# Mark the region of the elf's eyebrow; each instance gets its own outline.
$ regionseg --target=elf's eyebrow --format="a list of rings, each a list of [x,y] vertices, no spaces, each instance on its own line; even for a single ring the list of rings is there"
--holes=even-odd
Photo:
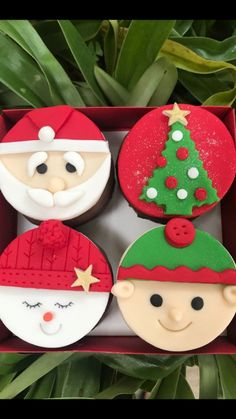
[[[33,153],[28,160],[27,165],[27,170],[28,176],[32,177],[34,174],[35,170],[37,166],[43,163],[47,160],[48,156],[46,152],[35,152],[37,153]]]
[[[83,172],[85,167],[85,163],[84,160],[78,152],[70,151],[71,152],[66,152],[63,156],[64,160],[73,165],[76,169],[78,175],[82,175]]]

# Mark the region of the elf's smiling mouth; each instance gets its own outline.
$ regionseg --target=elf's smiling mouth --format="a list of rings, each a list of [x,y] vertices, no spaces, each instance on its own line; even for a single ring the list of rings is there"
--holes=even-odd
[[[59,324],[58,328],[54,331],[50,332],[45,330],[42,324],[40,322],[40,328],[43,333],[50,336],[53,335],[57,334],[61,329],[62,325],[63,324]]]
[[[192,323],[193,322],[191,322],[184,327],[184,328],[179,329],[175,330],[177,329],[171,329],[163,325],[161,321],[159,320],[158,319],[159,324],[166,330],[172,332],[180,332],[188,328]]]

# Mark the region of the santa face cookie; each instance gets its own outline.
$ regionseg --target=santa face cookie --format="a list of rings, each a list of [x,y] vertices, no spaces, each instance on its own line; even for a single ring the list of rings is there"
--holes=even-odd
[[[43,222],[40,227],[29,231],[18,237],[6,248],[0,258],[0,318],[7,328],[14,334],[26,342],[39,346],[50,348],[62,347],[74,343],[89,333],[96,325],[103,315],[108,305],[112,283],[112,275],[108,261],[94,243],[82,234],[65,226],[59,221],[52,220]]]
[[[159,348],[170,351],[182,351],[195,349],[205,345],[213,340],[224,331],[236,313],[236,266],[231,256],[222,244],[206,233],[195,229],[190,221],[179,218],[174,218],[164,227],[154,228],[143,235],[128,248],[121,260],[118,271],[117,282],[112,289],[112,293],[118,298],[118,304],[125,321],[132,330],[145,341]]]
[[[36,109],[28,113],[5,135],[0,144],[0,188],[7,201],[17,210],[36,223],[48,219],[58,219],[71,224],[80,224],[87,221],[96,215],[108,201],[111,196],[113,185],[113,170],[108,143],[101,132],[92,121],[78,111],[68,106],[56,106],[56,107]]]
[[[229,188],[235,176],[236,166],[236,155],[233,139],[222,121],[213,114],[201,107],[182,104],[180,105],[175,104],[158,108],[150,112],[140,119],[137,124],[133,127],[125,139],[121,148],[118,160],[118,178],[122,192],[130,204],[140,216],[153,219],[168,218],[174,215],[183,216],[187,218],[195,217],[211,209],[221,200]]]

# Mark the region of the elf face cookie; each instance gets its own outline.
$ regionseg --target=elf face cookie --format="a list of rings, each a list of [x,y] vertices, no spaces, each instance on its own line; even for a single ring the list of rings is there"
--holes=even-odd
[[[62,347],[76,342],[91,331],[99,321],[107,308],[112,284],[112,275],[108,261],[94,243],[85,236],[55,220],[44,221],[38,228],[29,231],[18,237],[5,249],[0,258],[0,319],[10,331],[23,340],[35,345],[50,348]]]
[[[222,121],[213,114],[201,107],[182,104],[180,105],[175,104],[158,108],[150,112],[140,119],[137,124],[133,127],[125,139],[121,148],[118,160],[118,177],[121,189],[126,199],[139,215],[150,219],[167,218],[176,215],[188,218],[194,217],[204,213],[216,205],[228,190],[235,176],[236,164],[235,146],[232,138]]]
[[[96,215],[106,203],[111,196],[113,185],[113,170],[111,164],[111,156],[108,144],[103,135],[93,122],[80,112],[68,106],[56,106],[56,107],[36,109],[28,113],[5,135],[0,144],[0,188],[7,201],[17,210],[34,222],[49,219],[58,219],[70,223],[79,224],[87,221]]]
[[[231,256],[222,244],[206,233],[195,229],[190,221],[179,218],[174,218],[164,227],[154,228],[143,235],[130,246],[123,256],[118,269],[117,282],[112,289],[112,293],[117,297],[119,307],[124,318],[128,325],[136,334],[149,343],[159,348],[170,351],[182,351],[195,349],[205,345],[210,342],[223,332],[234,316],[236,309],[236,266]]]

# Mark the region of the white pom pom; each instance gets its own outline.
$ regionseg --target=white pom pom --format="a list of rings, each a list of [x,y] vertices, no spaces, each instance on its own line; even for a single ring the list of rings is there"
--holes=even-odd
[[[52,127],[48,126],[45,126],[41,128],[38,133],[39,140],[44,141],[42,142],[48,143],[52,142],[55,136],[55,132]]]

